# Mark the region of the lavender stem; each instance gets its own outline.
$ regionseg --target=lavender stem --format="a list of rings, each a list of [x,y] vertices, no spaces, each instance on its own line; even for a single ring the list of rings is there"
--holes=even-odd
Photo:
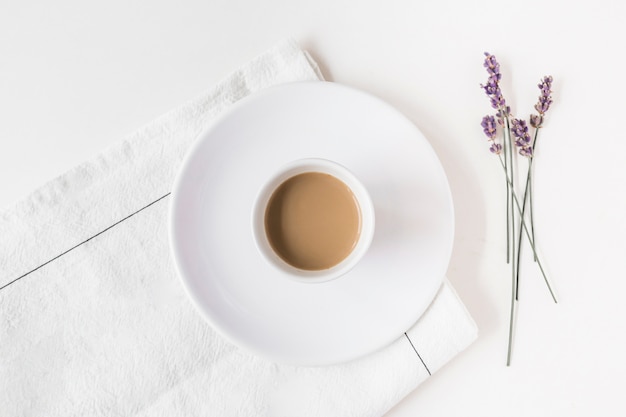
[[[536,252],[535,246],[532,240],[525,221],[523,217],[521,217],[521,223],[523,227],[525,233],[529,241],[531,247],[534,254],[537,258],[537,264],[539,267],[545,282],[553,299],[554,302],[557,303],[557,301],[553,291],[550,285],[544,270],[538,256]],[[513,190],[512,196],[519,213],[521,214],[521,207],[519,203],[518,198]],[[505,173],[507,181],[512,188],[511,181],[505,168]],[[499,159],[504,170],[505,167],[501,156],[500,155]]]
[[[533,159],[531,157],[529,160],[528,171],[527,175],[526,184],[523,196],[522,208],[521,217],[525,217],[526,209],[526,203],[530,194],[528,194],[529,190],[532,164]],[[522,232],[522,227],[520,223],[520,233],[518,237],[517,257],[517,261],[516,284],[516,300],[519,300],[519,284],[520,256],[521,252]],[[531,221],[531,231],[532,229],[532,219]],[[534,244],[534,238],[533,241]]]

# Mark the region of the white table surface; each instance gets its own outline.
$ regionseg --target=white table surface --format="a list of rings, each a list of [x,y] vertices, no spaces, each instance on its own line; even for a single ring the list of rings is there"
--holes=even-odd
[[[623,262],[626,245],[626,162],[624,50],[626,3],[619,0],[573,1],[378,1],[316,0],[111,1],[94,3],[75,0],[0,2],[0,207],[11,203],[50,179],[93,156],[143,124],[212,86],[229,72],[285,37],[293,37],[320,63],[327,79],[366,90],[390,102],[414,121],[432,143],[449,176],[456,209],[456,238],[448,275],[481,330],[477,341],[389,412],[388,416],[554,416],[625,415],[626,407],[622,399],[626,366],[626,283]],[[485,49],[497,55],[502,66],[504,92],[515,113],[526,117],[538,97],[537,81],[546,73],[554,76],[554,99],[536,156],[535,211],[537,245],[560,302],[552,303],[535,265],[525,258],[512,366],[505,367],[510,287],[509,268],[504,262],[504,182],[497,160],[489,153],[479,122],[491,109],[479,86],[486,78],[482,63]]]

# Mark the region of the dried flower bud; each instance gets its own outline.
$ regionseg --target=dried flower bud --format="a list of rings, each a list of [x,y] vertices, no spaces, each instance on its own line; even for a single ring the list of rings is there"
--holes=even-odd
[[[487,137],[491,140],[495,140],[496,136],[496,126],[495,117],[493,116],[484,116],[482,120],[481,125],[483,127],[483,131]]]
[[[531,158],[533,155],[533,150],[531,146],[524,146],[526,147],[522,147],[519,151],[519,154],[526,157]]]
[[[489,149],[492,153],[496,154],[500,154],[502,151],[502,144],[492,143]]]
[[[535,108],[540,115],[544,115],[548,110],[553,101],[551,95],[551,87],[553,79],[551,76],[545,76],[538,85],[538,86],[541,91],[538,102],[535,106]]]
[[[512,127],[511,129],[512,133],[515,138],[515,145],[521,148],[527,147],[530,144],[531,140],[530,136],[528,132],[528,127],[526,121],[518,119],[513,119],[512,123]]]
[[[496,82],[500,80],[501,76],[499,69],[500,66],[496,59],[496,57],[487,52],[484,53],[485,57],[484,66],[487,70],[488,73],[496,79]]]
[[[486,85],[481,85],[489,99],[493,108],[498,110],[507,109],[506,102],[502,94],[499,84],[500,78],[501,80],[500,66],[495,56],[485,52],[485,57],[484,66],[487,70],[489,77]]]
[[[543,122],[543,117],[544,116],[531,114],[530,117],[530,122],[531,126],[535,128],[539,128],[542,126]]]

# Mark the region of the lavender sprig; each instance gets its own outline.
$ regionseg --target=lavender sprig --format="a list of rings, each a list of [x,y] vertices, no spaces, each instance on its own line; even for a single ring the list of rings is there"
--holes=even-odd
[[[538,103],[534,106],[537,111],[541,117],[548,111],[553,101],[551,95],[552,82],[553,80],[552,76],[545,76],[538,85],[541,92]],[[539,125],[535,127],[540,127],[540,123]]]
[[[510,109],[507,105],[502,93],[499,83],[502,77],[500,70],[500,66],[495,56],[485,51],[485,58],[483,66],[485,67],[489,76],[486,84],[481,86],[485,92],[490,101],[492,108],[496,109],[496,114],[499,124],[502,126],[503,138],[504,159],[498,151],[498,155],[505,171],[507,195],[506,202],[507,219],[506,229],[507,247],[506,258],[508,264],[511,257],[513,261],[511,270],[512,274],[512,289],[508,347],[507,354],[507,367],[510,363],[513,330],[515,294],[516,289],[515,282],[515,259],[511,255],[515,253],[515,216],[512,202],[515,196],[512,178],[514,177],[512,144],[511,138]],[[485,117],[482,122],[489,121],[488,126],[493,118],[489,119]],[[484,127],[484,133],[491,133],[491,130]],[[492,148],[495,143],[495,138],[492,139]],[[494,148],[494,150],[503,150]]]
[[[485,51],[485,59],[483,65],[486,68],[488,75],[487,83],[481,86],[490,101],[492,107],[497,110],[496,114],[498,122],[503,128],[503,134],[504,136],[503,145],[497,144],[495,140],[491,140],[490,151],[495,154],[499,155],[504,151],[505,168],[508,176],[509,172],[513,177],[510,137],[510,132],[508,126],[509,120],[510,108],[506,103],[499,84],[502,77],[500,70],[500,65],[495,56]],[[515,252],[510,243],[515,241],[511,236],[513,231],[514,215],[511,198],[511,189],[507,182],[506,215],[507,222],[506,233],[506,239],[507,243],[506,252],[506,259],[508,264],[511,254]],[[495,118],[491,117],[487,120],[490,124]],[[492,131],[488,132],[483,125],[485,133],[489,135]]]
[[[496,154],[500,154],[502,151],[502,145],[496,142],[497,132],[497,128],[495,118],[494,116],[488,116],[483,117],[481,124],[483,131],[488,138],[491,143],[489,149],[492,153]]]
[[[552,92],[552,84],[553,80],[552,76],[544,76],[537,86],[540,90],[540,95],[537,103],[534,107],[539,114],[530,114],[530,120],[531,126],[535,127],[534,138],[532,142],[531,148],[534,152],[536,145],[539,130],[543,125],[545,113],[548,111],[553,101],[551,96]],[[531,237],[534,244],[535,240],[533,208],[532,175],[532,158],[529,162],[528,173],[526,181],[526,185],[523,197],[523,208],[525,209],[528,195],[530,224],[531,230]],[[519,262],[518,264],[517,282],[519,283]],[[519,258],[519,249],[518,247],[518,260]],[[537,261],[536,256],[533,261]]]
[[[500,70],[500,66],[495,56],[487,52],[484,52],[485,58],[483,66],[485,67],[489,76],[486,84],[481,86],[490,100],[492,107],[497,110],[499,119],[510,113],[510,107],[506,106],[506,101],[502,94],[499,83],[502,77]]]
[[[533,153],[530,136],[528,132],[528,127],[526,121],[518,119],[513,119],[512,128],[512,132],[515,139],[515,145],[520,148],[519,152],[521,156],[532,157]]]
[[[489,99],[491,105],[496,111],[495,116],[484,116],[481,123],[482,128],[490,143],[490,151],[498,156],[505,173],[507,189],[507,264],[509,260],[509,253],[515,253],[515,211],[513,207],[514,202],[520,217],[519,232],[517,246],[517,257],[512,259],[512,277],[511,304],[507,358],[507,366],[510,365],[515,307],[515,303],[518,299],[519,283],[519,263],[522,232],[524,232],[532,249],[534,258],[543,276],[545,282],[555,303],[557,301],[536,252],[532,211],[532,191],[531,170],[535,152],[538,130],[543,124],[545,115],[553,101],[551,96],[553,79],[550,75],[543,78],[538,86],[541,92],[537,103],[534,107],[538,114],[530,115],[530,124],[534,129],[534,134],[532,139],[526,121],[513,117],[500,88],[500,81],[502,77],[499,64],[495,56],[485,51],[484,65],[488,74],[487,83],[480,85]],[[515,190],[513,155],[513,142],[518,149],[518,153],[528,159],[528,169],[522,207],[520,205]],[[530,203],[530,222],[531,232],[527,227],[525,219],[527,196]],[[497,129],[496,122],[501,127],[503,138],[503,144],[497,143]]]

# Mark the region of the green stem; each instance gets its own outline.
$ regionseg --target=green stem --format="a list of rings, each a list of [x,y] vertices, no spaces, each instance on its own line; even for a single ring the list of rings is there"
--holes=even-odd
[[[553,299],[556,304],[557,302],[556,298],[553,292],[541,263],[537,255],[534,243],[531,238],[528,228],[525,221],[523,217],[520,217],[522,226],[525,233],[528,239],[534,255],[537,259],[537,263],[539,267],[545,282]],[[518,213],[521,215],[522,210],[515,192],[513,192],[512,195],[515,204],[518,210]],[[512,184],[507,172],[505,171],[506,178],[511,188]],[[504,168],[504,163],[500,155],[499,159],[503,168]]]
[[[529,166],[529,180],[528,178],[529,184],[529,205],[530,223],[531,233],[533,244],[535,241],[534,223],[534,219],[533,212],[534,214],[533,206],[534,208],[533,201],[533,179],[532,170]],[[532,145],[533,154],[531,160],[531,166],[534,159],[534,152],[536,148],[538,137],[539,127],[536,127],[534,133]],[[537,262],[536,254],[534,254],[534,261]]]
[[[522,211],[520,216],[523,218],[525,217],[526,209],[526,203],[529,196],[529,191],[531,176],[531,171],[533,159],[530,157],[529,162],[528,169],[525,188],[522,200]],[[516,300],[520,299],[519,298],[519,285],[520,257],[521,251],[522,231],[522,227],[520,223],[517,251],[516,274],[515,282],[516,290]],[[532,229],[532,219],[531,221],[531,231]],[[534,244],[534,237],[532,241]]]
[[[511,192],[509,183],[507,180],[506,185],[506,263],[509,264],[510,262],[510,252],[511,254],[510,243],[511,240],[510,233],[511,226],[510,221],[510,215],[512,207],[510,196],[510,192]],[[509,172],[508,155],[509,141],[507,136],[510,132],[508,126],[504,130],[504,139],[503,137],[504,152],[505,156],[504,161],[505,170],[507,173],[507,177]],[[507,117],[504,119],[508,121]]]
[[[510,174],[511,182],[509,188],[510,195],[509,199],[510,203],[510,210],[509,214],[510,218],[510,250],[512,261],[512,269],[515,270],[515,259],[512,257],[515,253],[515,218],[512,198],[515,188],[515,178],[514,174],[515,172],[513,162],[513,145],[511,140],[510,121],[507,114],[504,116],[505,124],[505,140],[508,146],[508,168],[509,166],[508,174]]]
[[[515,214],[513,206],[513,198],[515,198],[514,185],[513,145],[511,140],[510,121],[507,114],[504,116],[505,126],[505,136],[504,140],[508,151],[505,155],[505,161],[508,157],[508,163],[504,162],[508,166],[508,170],[505,169],[507,179],[508,191],[507,200],[509,203],[507,209],[507,236],[511,242],[507,242],[507,247],[510,246],[511,266],[511,296],[510,317],[507,356],[507,366],[510,366],[513,338],[514,322],[515,304],[517,295],[516,278],[516,260],[514,256],[515,252]]]
[[[533,185],[532,172],[530,173],[529,184],[529,204],[530,212],[529,210],[530,217],[530,221],[531,235],[533,243],[535,242],[535,233],[534,224],[533,211],[534,213],[533,206]],[[536,255],[534,255],[534,256],[534,260],[536,263],[537,259]],[[536,139],[536,135],[535,133],[535,137]]]
[[[511,287],[511,297],[510,314],[509,333],[508,337],[507,360],[506,365],[510,367],[512,347],[513,337],[513,331],[514,317],[516,297],[516,292],[515,283],[513,280]]]
[[[529,160],[528,169],[525,188],[523,196],[522,211],[521,217],[525,217],[526,211],[526,204],[528,199],[529,207],[531,236],[531,240],[534,245],[535,241],[532,196],[532,167],[534,158],[530,156]],[[520,235],[518,241],[516,283],[516,300],[520,299],[519,298],[520,255],[521,249],[521,231],[522,227],[520,223]],[[533,153],[536,146],[539,129],[535,127],[535,129],[531,146]],[[536,253],[533,253],[533,258],[536,263],[537,259]]]

